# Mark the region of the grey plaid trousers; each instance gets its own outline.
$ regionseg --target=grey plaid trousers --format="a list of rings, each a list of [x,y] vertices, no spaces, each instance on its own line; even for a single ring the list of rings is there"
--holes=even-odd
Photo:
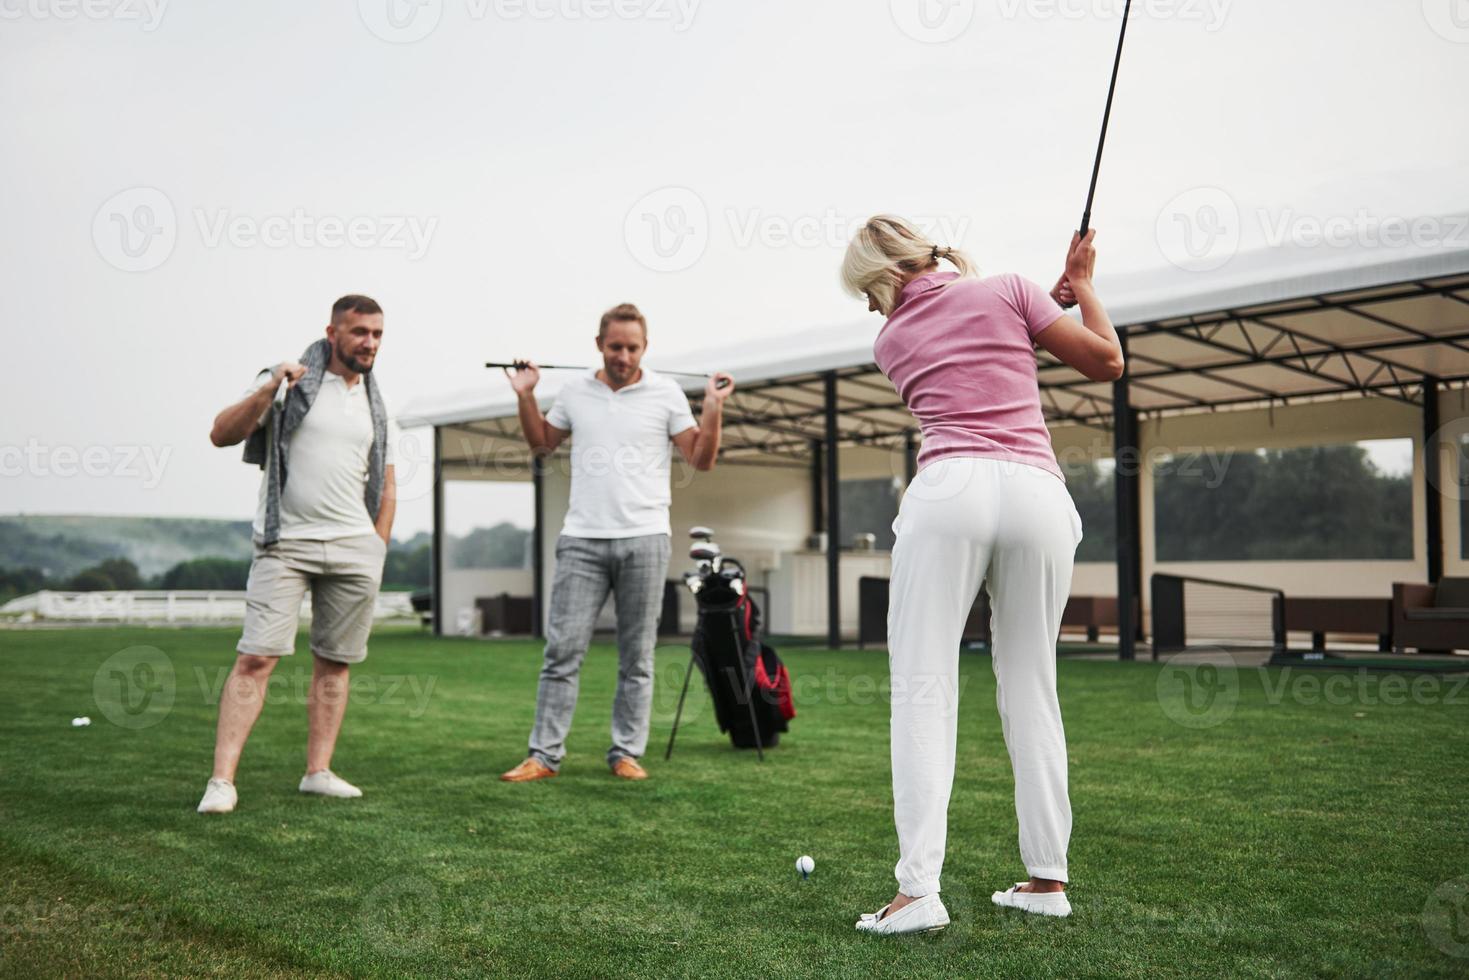
[[[529,744],[530,755],[552,769],[559,769],[578,696],[579,672],[597,618],[609,594],[615,595],[619,668],[607,761],[610,766],[622,757],[639,758],[645,751],[648,738],[654,679],[654,650],[671,547],[670,535],[662,534],[616,539],[579,538],[562,534],[558,539],[544,661],[539,680],[536,717]]]

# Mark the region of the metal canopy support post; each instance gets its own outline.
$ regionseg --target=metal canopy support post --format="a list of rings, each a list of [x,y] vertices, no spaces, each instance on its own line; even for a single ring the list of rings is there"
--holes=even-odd
[[[443,573],[445,558],[443,547],[444,537],[444,520],[443,429],[435,425],[433,439],[433,522],[432,527],[430,583],[432,628],[436,636],[443,636]]]
[[[1125,368],[1122,377],[1113,382],[1114,441],[1119,659],[1132,661],[1136,655],[1136,642],[1139,631],[1139,600],[1141,589],[1140,490],[1141,455],[1138,445],[1138,413],[1130,406],[1128,373]],[[1119,336],[1125,360],[1127,353],[1127,337],[1124,331]]]
[[[824,467],[823,442],[819,440],[811,440],[811,497],[812,507],[811,526],[813,535],[826,531],[826,521],[824,501]]]
[[[827,564],[827,604],[828,626],[827,646],[831,649],[839,649],[841,645],[840,594],[840,547],[841,537],[838,452],[839,434],[839,415],[837,399],[837,375],[835,371],[824,374],[825,429]]]
[[[544,615],[545,608],[544,601],[544,509],[545,488],[544,484],[545,460],[533,456],[531,465],[533,489],[533,526],[531,538],[533,581],[532,616],[533,636],[541,640],[545,636]]]
[[[1444,556],[1442,527],[1443,523],[1443,496],[1441,492],[1441,455],[1439,435],[1439,380],[1434,377],[1425,377],[1422,388],[1423,406],[1423,463],[1426,516],[1426,544],[1427,574],[1429,582],[1436,584],[1442,576]]]

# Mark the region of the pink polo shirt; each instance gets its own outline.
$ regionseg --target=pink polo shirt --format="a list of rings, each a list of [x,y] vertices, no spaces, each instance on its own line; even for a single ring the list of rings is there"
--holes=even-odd
[[[919,469],[937,460],[957,456],[1002,459],[1038,466],[1063,480],[1043,417],[1037,380],[1033,338],[1063,315],[1063,311],[1041,286],[1016,274],[959,280],[956,272],[938,272],[916,277],[903,288],[898,304],[874,343],[875,360],[920,424],[923,439],[918,461]]]

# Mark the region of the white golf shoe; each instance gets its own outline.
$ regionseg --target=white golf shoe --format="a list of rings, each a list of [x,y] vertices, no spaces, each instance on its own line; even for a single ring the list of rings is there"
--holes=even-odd
[[[885,935],[897,935],[938,932],[950,924],[950,917],[940,899],[938,892],[934,892],[914,900],[895,912],[888,913],[889,905],[874,914],[864,914],[856,924],[856,929],[865,933]]]
[[[299,787],[301,793],[341,798],[357,798],[363,795],[360,789],[337,776],[328,769],[309,774],[303,777]]]
[[[1004,891],[992,893],[992,902],[999,906],[1019,909],[1030,913],[1058,917],[1068,917],[1072,909],[1065,892],[1035,893],[1018,891],[1025,883],[1021,882]]]
[[[203,814],[214,814],[227,813],[234,810],[238,800],[236,789],[230,780],[211,778],[207,784],[206,791],[197,808],[197,812]]]

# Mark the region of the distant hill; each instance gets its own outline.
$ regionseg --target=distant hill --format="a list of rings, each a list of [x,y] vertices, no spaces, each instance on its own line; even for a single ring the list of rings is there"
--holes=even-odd
[[[250,558],[250,522],[184,518],[21,515],[0,517],[0,567],[41,567],[51,579],[69,576],[108,558],[128,558],[146,576],[158,575],[182,561],[203,557]]]
[[[105,560],[119,557],[131,560],[146,579],[160,575],[181,562],[203,558],[247,560],[251,557],[251,522],[187,518],[15,515],[0,517],[0,568],[40,568],[52,581],[68,578]],[[521,567],[529,532],[506,523],[487,529],[477,529],[462,540],[451,537],[447,543],[456,567]],[[415,552],[430,545],[432,535],[421,531],[404,540],[394,539],[393,551]]]

